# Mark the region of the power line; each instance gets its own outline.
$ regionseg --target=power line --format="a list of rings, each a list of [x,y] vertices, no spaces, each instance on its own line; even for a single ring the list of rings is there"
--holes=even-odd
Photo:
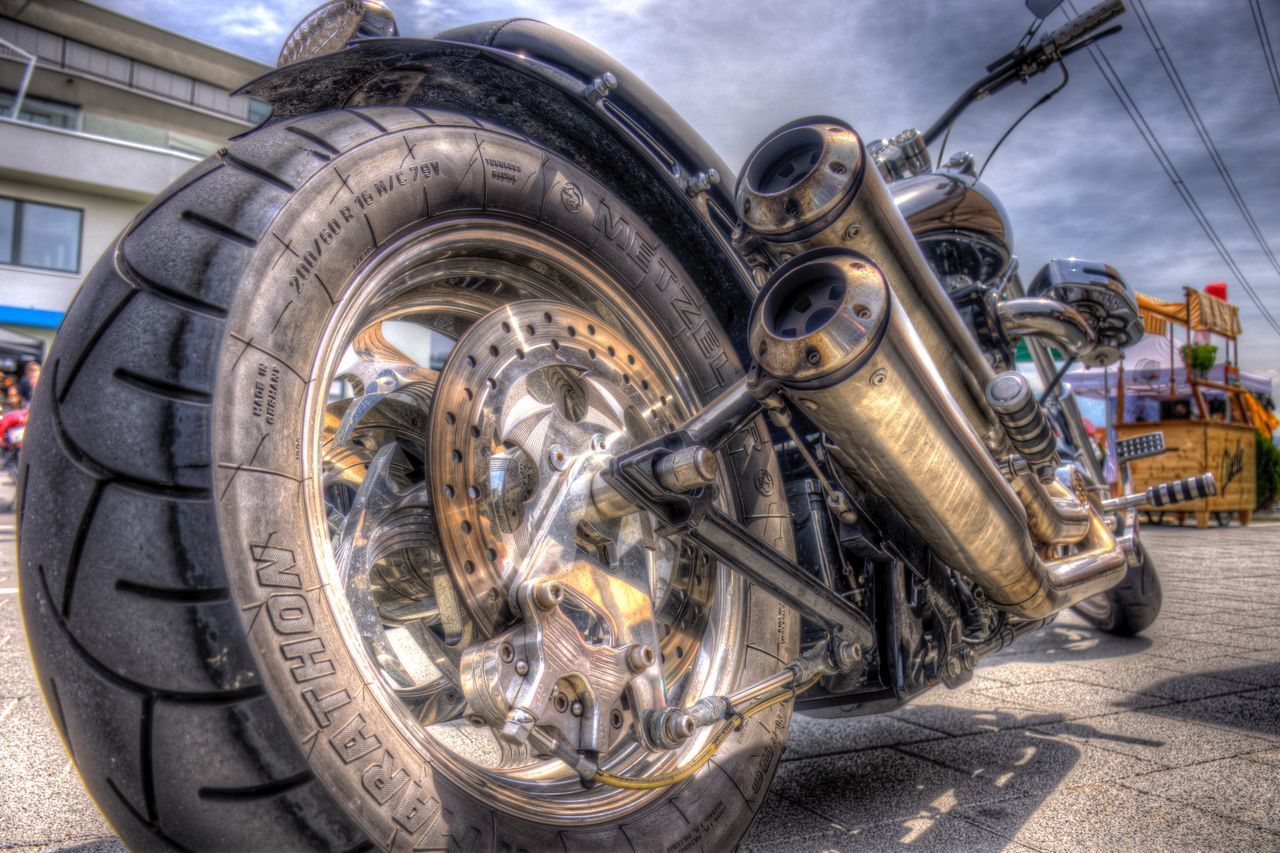
[[[1280,325],[1263,303],[1219,236],[1171,160],[1137,104],[1102,49],[1095,44],[1088,48],[1091,58],[1151,152],[1213,247],[1244,288],[1270,327],[1280,336]],[[1071,0],[1067,2],[1074,16],[1078,14]]]
[[[1267,322],[1276,333],[1280,335],[1280,325],[1261,301],[1210,222],[1166,152],[1155,133],[1104,52],[1098,46],[1091,46],[1089,50],[1090,56],[1115,96],[1137,129],[1140,135],[1219,256],[1241,283]],[[1068,4],[1075,15],[1074,5],[1069,0]]]
[[[1271,79],[1272,86],[1280,102],[1280,72],[1263,15],[1260,0],[1249,0],[1255,28],[1262,45],[1264,56]]]
[[[1276,273],[1280,276],[1280,264],[1256,222],[1227,167],[1180,76],[1171,56],[1163,44],[1142,0],[1134,0],[1135,11],[1143,30],[1161,62],[1163,68],[1219,174],[1254,236]]]

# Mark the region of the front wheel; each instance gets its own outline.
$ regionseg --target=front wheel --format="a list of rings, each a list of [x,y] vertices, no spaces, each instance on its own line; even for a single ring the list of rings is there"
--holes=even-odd
[[[742,372],[719,317],[685,270],[693,262],[606,185],[533,141],[461,115],[374,107],[314,115],[254,131],[196,169],[145,210],[89,277],[57,339],[29,428],[20,521],[22,597],[27,631],[50,710],[92,795],[130,847],[240,848],[727,848],[738,842],[762,802],[783,747],[789,703],[750,719],[691,780],[656,790],[584,785],[563,761],[547,757],[537,734],[549,732],[618,777],[646,778],[682,767],[714,734],[706,730],[676,749],[657,749],[643,725],[649,710],[731,691],[780,670],[798,652],[794,614],[647,515],[593,492],[595,476],[613,456],[676,425]],[[789,546],[771,450],[745,433],[725,450],[718,487],[723,506],[784,551]]]
[[[1102,631],[1123,636],[1135,636],[1150,626],[1158,616],[1162,603],[1162,591],[1154,563],[1143,544],[1137,544],[1139,561],[1127,569],[1125,577],[1116,587],[1080,602],[1075,609]]]

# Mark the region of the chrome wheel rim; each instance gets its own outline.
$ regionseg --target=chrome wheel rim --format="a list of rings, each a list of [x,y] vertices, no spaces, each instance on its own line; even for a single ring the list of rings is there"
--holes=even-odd
[[[486,379],[490,403],[521,394],[557,408],[537,386],[564,385],[567,403],[588,384],[596,402],[629,400],[607,424],[560,416],[561,439],[507,453],[514,483],[534,469],[533,495],[513,486],[520,505],[529,506],[553,469],[555,449],[583,464],[676,424],[700,405],[678,357],[623,284],[572,248],[515,222],[459,219],[405,234],[365,260],[328,322],[313,369],[302,449],[312,543],[343,638],[387,714],[450,780],[508,811],[544,822],[592,823],[616,820],[663,793],[582,787],[576,775],[558,760],[539,758],[527,743],[514,745],[496,734],[493,721],[468,712],[464,652],[484,644],[521,617],[509,573],[528,541],[507,519],[507,480],[494,474],[499,437],[478,402]],[[631,538],[649,536],[646,563],[657,631],[655,677],[667,704],[686,704],[707,693],[728,692],[741,662],[741,618],[747,590],[733,574],[681,541],[632,528]],[[607,754],[601,765],[635,776],[669,771],[702,745],[703,736],[672,752],[647,749],[634,729],[641,715],[624,702],[602,711]],[[510,331],[474,354],[453,351],[475,323],[498,324],[500,308]],[[574,683],[557,684],[543,718],[571,721],[576,708]],[[590,643],[592,602],[579,603],[579,628]],[[719,483],[726,502],[732,493],[728,481]]]
[[[1108,618],[1111,612],[1112,602],[1106,593],[1100,593],[1076,603],[1075,608],[1084,615],[1095,621],[1102,621]]]

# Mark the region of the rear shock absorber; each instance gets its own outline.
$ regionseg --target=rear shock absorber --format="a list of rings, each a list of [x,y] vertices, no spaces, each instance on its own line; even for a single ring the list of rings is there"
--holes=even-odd
[[[1050,423],[1040,406],[1027,378],[1017,371],[1006,371],[996,375],[987,385],[986,398],[1017,452],[1022,456],[1043,482],[1052,479],[1059,462],[1056,445],[1056,438]]]

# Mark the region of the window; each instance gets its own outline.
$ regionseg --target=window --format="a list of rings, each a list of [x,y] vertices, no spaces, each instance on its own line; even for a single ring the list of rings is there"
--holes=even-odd
[[[0,198],[0,263],[13,263],[13,251],[17,202],[10,199]]]
[[[22,121],[34,124],[67,129],[78,130],[80,123],[80,109],[76,106],[28,95],[23,100],[18,118]],[[12,92],[0,90],[0,115],[10,118],[16,95]]]
[[[75,273],[79,271],[81,231],[83,213],[78,209],[0,197],[0,263],[6,263]]]

